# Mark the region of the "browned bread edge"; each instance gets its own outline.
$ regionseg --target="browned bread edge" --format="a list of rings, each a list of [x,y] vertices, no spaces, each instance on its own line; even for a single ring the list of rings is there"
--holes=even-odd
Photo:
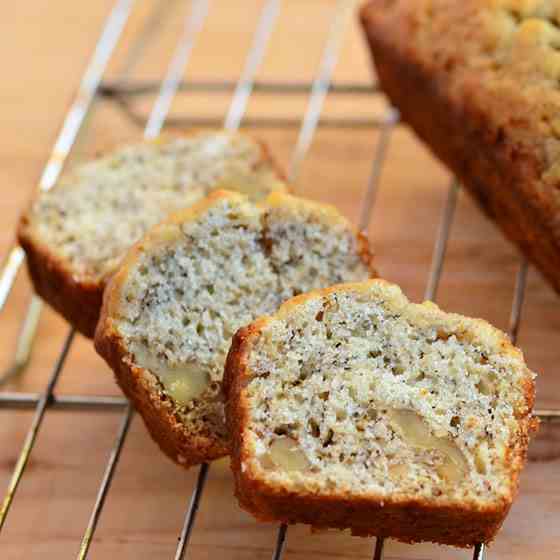
[[[17,234],[19,243],[26,253],[27,267],[35,292],[82,334],[89,338],[93,338],[101,307],[105,281],[95,282],[84,278],[78,279],[73,276],[72,272],[63,261],[50,251],[48,247],[35,238],[30,231],[27,216],[23,215],[20,221]]]

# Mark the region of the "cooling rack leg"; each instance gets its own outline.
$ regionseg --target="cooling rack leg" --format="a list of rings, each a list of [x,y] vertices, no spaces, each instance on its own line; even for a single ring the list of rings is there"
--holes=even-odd
[[[280,560],[282,559],[286,543],[287,535],[287,524],[283,524],[279,526],[274,551],[273,550],[272,560]]]
[[[360,117],[353,118],[349,117],[321,117],[318,122],[323,128],[340,129],[376,129],[382,127],[384,123],[377,117],[364,118]],[[113,93],[110,84],[105,91],[106,98],[112,100],[128,120],[136,126],[143,127],[146,122],[146,118],[141,110],[131,103],[126,91]],[[212,115],[208,116],[192,115],[185,116],[179,115],[172,115],[166,121],[166,126],[179,129],[192,128],[214,128],[222,126],[222,118]],[[244,125],[253,128],[276,128],[283,129],[297,127],[300,123],[300,119],[290,116],[255,116],[243,119]],[[197,82],[187,81],[180,84],[179,89],[195,91],[215,92],[220,91],[230,91],[230,81],[213,82]],[[265,81],[258,90],[263,93],[269,93],[275,84]]]
[[[229,109],[224,122],[224,128],[228,130],[237,130],[239,127],[245,114],[247,105],[254,86],[254,77],[262,61],[276,20],[280,10],[280,0],[267,0],[263,8],[254,37],[252,46],[250,50],[242,73],[235,89]]]
[[[80,412],[91,411],[109,412],[122,410],[126,406],[127,402],[123,397],[105,396],[81,395],[66,395],[60,396],[52,395],[49,403],[49,407],[54,410],[68,410]],[[33,393],[9,392],[0,392],[0,409],[19,410],[30,410],[35,409],[41,398],[41,394]]]
[[[42,309],[42,301],[37,296],[32,295],[17,341],[14,361],[0,376],[0,387],[19,375],[25,370],[30,358],[33,344]]]
[[[147,123],[144,133],[144,137],[150,139],[159,135],[170,110],[173,99],[178,89],[182,76],[198,35],[207,16],[209,5],[208,0],[193,0],[192,8],[186,19],[185,26],[177,48],[175,51],[159,93]]]
[[[155,41],[157,34],[161,28],[165,20],[169,19],[178,6],[183,3],[179,0],[157,0],[151,12],[139,33],[138,37],[129,49],[121,68],[117,71],[118,79],[114,84],[117,88],[120,86],[124,87],[127,81],[127,77],[131,74],[136,65],[141,61],[147,47]],[[105,95],[107,91],[107,86],[105,81],[100,85],[99,92],[100,95]],[[159,82],[154,88],[155,93],[159,88]]]
[[[359,231],[366,232],[369,226],[384,162],[385,162],[392,132],[400,117],[398,111],[391,108],[383,120],[381,127],[380,134],[375,151],[374,157],[364,200],[362,204],[362,210],[359,225]]]
[[[198,510],[200,501],[206,482],[209,469],[209,465],[205,463],[200,466],[195,488],[192,494],[190,504],[186,514],[184,523],[179,540],[175,556],[175,560],[183,560],[190,538]]]
[[[18,271],[25,257],[25,253],[21,247],[17,246],[10,250],[2,268],[0,275],[0,310],[2,310],[6,302],[16,277]]]
[[[382,560],[384,548],[385,540],[383,537],[377,537],[375,543],[374,551],[373,556],[373,560]]]
[[[560,410],[554,409],[535,409],[534,413],[538,417],[541,422],[560,424]]]
[[[473,560],[485,560],[486,558],[486,548],[484,544],[483,543],[479,543],[474,547],[473,556]]]
[[[135,97],[147,95],[159,90],[159,81],[155,80],[138,80],[121,84],[121,80],[105,82],[100,88],[99,94],[109,98],[120,97]],[[268,93],[290,95],[310,92],[310,84],[305,81],[268,80],[264,81],[255,80],[253,90],[267,94]],[[180,92],[186,90],[204,92],[226,92],[235,90],[239,81],[225,79],[217,81],[216,80],[195,80],[181,81],[179,87]],[[357,95],[375,93],[379,90],[376,85],[365,85],[359,82],[353,83],[331,84],[330,92],[342,95]],[[345,117],[343,121],[352,124],[366,122]]]
[[[128,404],[119,429],[115,444],[111,452],[103,478],[102,482],[99,489],[94,507],[88,523],[88,526],[83,536],[77,557],[78,560],[84,560],[87,556],[107,494],[108,494],[118,461],[120,457],[133,415],[132,406]]]
[[[37,405],[36,411],[30,428],[28,432],[23,446],[17,461],[9,484],[8,489],[0,510],[0,532],[3,527],[16,492],[24,472],[41,426],[47,408],[50,403],[54,390],[73,340],[75,335],[75,330],[71,329],[65,340],[61,354],[60,354],[46,389]]]
[[[528,268],[527,262],[524,257],[520,262],[516,278],[516,282],[514,292],[514,296],[510,315],[509,328],[509,333],[513,344],[516,344],[520,325],[523,305]]]
[[[442,272],[448,240],[456,206],[459,185],[457,180],[453,179],[450,184],[436,239],[428,281],[425,293],[425,299],[430,300],[434,300],[436,296]]]
[[[288,175],[289,181],[293,181],[299,176],[300,168],[304,158],[310,147],[320,117],[324,102],[329,90],[332,76],[339,53],[344,32],[349,19],[353,11],[353,3],[346,0],[339,0],[336,7],[335,16],[332,22],[328,37],[323,53],[318,73],[314,78],[307,108],[302,123],[290,165]]]

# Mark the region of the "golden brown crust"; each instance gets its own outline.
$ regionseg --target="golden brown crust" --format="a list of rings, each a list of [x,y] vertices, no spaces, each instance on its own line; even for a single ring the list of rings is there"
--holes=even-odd
[[[17,234],[19,243],[26,253],[28,271],[37,294],[82,334],[89,338],[93,338],[101,307],[105,281],[92,281],[85,278],[76,279],[67,265],[38,240],[34,236],[30,228],[27,215],[23,215],[20,221]]]
[[[135,408],[139,411],[150,434],[162,451],[174,461],[187,468],[194,465],[220,458],[228,454],[229,449],[217,443],[214,437],[210,437],[186,435],[180,419],[175,412],[175,406],[164,393],[156,378],[149,371],[135,366],[120,337],[113,327],[110,313],[119,295],[118,290],[107,289],[105,293],[105,302],[103,306],[94,341],[96,351],[104,358],[115,374],[116,381]],[[122,282],[115,276],[111,282]]]
[[[242,507],[261,521],[278,521],[284,523],[306,523],[317,529],[332,528],[351,529],[353,535],[390,537],[405,542],[430,541],[462,547],[467,547],[492,540],[501,526],[510,508],[517,488],[519,475],[525,461],[529,435],[538,426],[531,414],[534,398],[534,384],[528,375],[524,387],[526,408],[519,417],[519,434],[508,450],[508,460],[512,466],[512,495],[486,507],[472,506],[458,508],[456,504],[441,502],[434,504],[425,499],[394,498],[384,499],[375,496],[321,495],[303,490],[298,491],[263,481],[251,466],[249,449],[244,444],[244,433],[248,424],[248,405],[244,391],[252,376],[248,364],[249,355],[256,340],[272,318],[264,317],[239,330],[234,336],[225,367],[223,387],[226,400],[226,415],[228,431],[231,435],[231,467],[235,481],[235,493]],[[383,280],[372,280],[367,282],[335,286],[295,297],[283,304],[275,317],[281,317],[310,299],[341,291],[365,291],[373,283],[387,283]],[[518,352],[504,335],[480,319],[474,322],[500,336],[504,352]],[[430,302],[424,306],[434,307]]]
[[[104,289],[110,278],[106,276],[100,279],[92,276],[83,275],[78,277],[74,274],[69,264],[56,255],[50,248],[34,235],[30,218],[30,214],[27,210],[22,215],[19,222],[17,235],[19,243],[26,253],[28,269],[35,291],[41,298],[60,314],[83,335],[89,338],[94,337],[101,310]],[[267,145],[259,139],[253,139],[259,146],[261,150],[261,158],[257,165],[268,163],[280,180],[285,180],[285,174],[271,154]],[[155,142],[162,142],[179,135],[167,135],[151,140]],[[291,188],[287,186],[288,193]],[[190,134],[196,134],[195,130]]]
[[[508,125],[498,125],[492,111],[497,111],[497,105],[502,105],[500,119],[507,110],[507,102],[495,98],[491,107],[491,92],[485,92],[485,83],[475,76],[458,86],[452,82],[453,68],[451,62],[449,72],[433,70],[416,49],[405,29],[416,24],[410,20],[398,20],[384,17],[389,6],[382,6],[383,0],[372,0],[361,9],[361,20],[374,58],[377,74],[381,87],[401,114],[402,118],[431,149],[459,178],[485,213],[497,223],[504,233],[541,271],[557,291],[560,291],[560,231],[557,226],[558,216],[542,183],[543,164],[537,137],[533,141],[521,142]],[[523,123],[531,114],[530,108],[525,107],[525,114],[517,114],[517,106],[510,118],[511,123]],[[401,23],[401,30],[394,29]],[[457,67],[463,66],[458,59]]]

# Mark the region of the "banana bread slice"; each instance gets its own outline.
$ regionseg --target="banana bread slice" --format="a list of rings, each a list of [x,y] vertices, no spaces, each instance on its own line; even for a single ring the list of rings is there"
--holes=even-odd
[[[465,547],[492,539],[501,525],[516,493],[519,474],[524,464],[530,431],[537,426],[532,416],[535,376],[527,369],[521,351],[511,345],[507,336],[483,321],[445,313],[432,303],[411,304],[397,286],[378,279],[367,282],[341,285],[296,297],[283,304],[275,315],[258,319],[236,333],[227,360],[224,383],[227,405],[227,425],[232,438],[232,463],[239,503],[260,520],[310,524],[317,528],[350,528],[355,535],[392,537],[406,542],[429,541]]]
[[[149,228],[163,220],[169,213],[188,206],[216,188],[226,188],[243,192],[258,200],[277,190],[285,190],[282,173],[276,168],[263,144],[243,135],[214,130],[171,138],[161,138],[122,148],[104,157],[77,167],[50,191],[41,193],[21,219],[18,238],[27,255],[28,267],[36,292],[84,335],[92,338],[99,316],[103,291],[109,277],[115,272],[125,253]]]
[[[399,110],[403,119],[431,149],[460,179],[482,208],[541,271],[556,290],[560,291],[560,173],[560,3],[556,0],[371,0],[361,10],[362,23],[370,46],[381,87]]]
[[[130,253],[106,289],[103,308],[95,339],[96,348],[114,370],[119,384],[143,417],[152,437],[172,459],[186,466],[219,458],[229,453],[229,441],[226,433],[221,385],[225,360],[234,332],[260,315],[273,312],[283,301],[296,294],[336,282],[369,278],[372,273],[367,243],[334,208],[276,192],[260,204],[251,203],[242,195],[224,191],[217,192],[152,229]]]

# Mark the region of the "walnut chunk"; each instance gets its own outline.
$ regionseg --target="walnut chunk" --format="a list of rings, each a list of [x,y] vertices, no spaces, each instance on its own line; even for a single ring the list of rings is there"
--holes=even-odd
[[[476,469],[479,474],[484,475],[487,473],[487,465],[489,462],[488,446],[486,442],[482,442],[476,450],[474,458],[475,466]]]
[[[439,465],[436,469],[437,474],[443,479],[449,483],[453,483],[454,484],[460,482],[464,474],[462,470],[448,457],[446,457],[441,465]]]
[[[261,463],[266,467],[271,463],[274,467],[287,472],[302,472],[308,469],[310,464],[304,453],[300,448],[297,441],[288,437],[282,437],[273,440],[270,446],[269,451],[265,456],[265,461]]]
[[[517,44],[523,47],[538,47],[542,48],[553,47],[558,47],[560,44],[560,31],[548,21],[536,18],[530,18],[523,21],[516,35],[516,40]]]
[[[196,398],[200,397],[205,390],[210,386],[210,380],[208,374],[194,364],[186,364],[168,369],[164,372],[160,372],[159,374],[167,394],[173,398],[177,404],[184,405]]]
[[[447,437],[437,437],[431,433],[429,428],[420,415],[411,410],[399,409],[389,409],[388,415],[392,425],[397,428],[406,443],[415,448],[430,450],[436,450],[444,456],[444,461],[436,470],[437,474],[450,483],[458,482],[468,471],[468,466],[465,457],[455,443]]]
[[[409,470],[407,464],[393,464],[388,467],[388,471],[389,477],[393,480],[398,480],[406,477]]]
[[[495,394],[496,390],[495,386],[492,379],[488,377],[482,376],[476,386],[476,387],[480,393],[486,396],[491,396]]]

